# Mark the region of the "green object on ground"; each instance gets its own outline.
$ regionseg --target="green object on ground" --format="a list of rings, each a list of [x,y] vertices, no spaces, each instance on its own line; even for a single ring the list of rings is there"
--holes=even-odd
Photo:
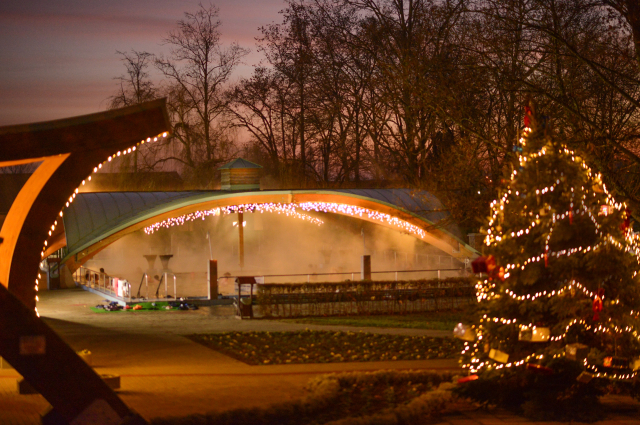
[[[462,347],[462,341],[453,338],[376,334],[361,332],[338,332],[307,330],[291,332],[231,332],[211,334],[197,334],[188,336],[194,341],[246,363],[254,365],[309,363],[361,362],[372,361],[440,359],[454,358],[460,354]]]
[[[176,307],[172,307],[170,310],[164,308],[170,304],[166,301],[159,301],[154,303],[157,305],[154,307],[151,302],[140,302],[132,305],[132,308],[127,310],[128,309],[115,310],[111,311],[91,306],[90,309],[95,312],[100,313],[109,313],[126,312],[157,311],[173,311],[180,310]],[[142,306],[142,309],[134,310],[133,308],[136,304]]]

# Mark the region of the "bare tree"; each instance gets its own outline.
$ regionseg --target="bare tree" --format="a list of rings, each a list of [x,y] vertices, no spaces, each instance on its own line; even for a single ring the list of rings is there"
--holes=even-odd
[[[227,47],[223,46],[220,40],[220,30],[221,22],[218,18],[219,9],[212,4],[206,7],[201,4],[195,13],[185,13],[185,18],[179,21],[177,30],[170,32],[163,43],[171,48],[169,56],[156,58],[155,64],[167,80],[169,107],[174,127],[172,141],[179,145],[179,154],[163,158],[162,161],[173,160],[183,165],[196,179],[206,181],[212,177],[216,165],[227,159],[225,149],[229,147],[223,139],[228,138],[230,125],[225,119],[225,115],[228,99],[224,92],[232,72],[248,51],[235,43]]]
[[[116,53],[121,56],[121,60],[126,68],[126,74],[120,76],[115,78],[119,83],[119,90],[115,95],[110,97],[110,108],[113,109],[141,103],[155,99],[157,96],[157,90],[150,78],[148,71],[149,66],[152,64],[153,56],[151,53],[132,50],[131,53],[117,51]]]
[[[262,37],[258,38],[259,50],[265,54],[267,61],[284,80],[291,84],[290,88],[289,109],[292,115],[291,130],[296,136],[298,147],[292,151],[291,161],[298,164],[298,172],[303,184],[306,184],[309,168],[307,157],[309,147],[307,141],[310,131],[307,125],[307,121],[309,113],[312,67],[312,38],[310,32],[310,19],[308,11],[303,2],[293,0],[289,0],[286,7],[282,12],[284,21],[280,24],[272,24],[265,27],[261,27]]]
[[[131,50],[131,52],[126,52],[116,51],[125,67],[127,73],[115,78],[119,84],[117,93],[109,98],[109,108],[114,109],[138,104],[158,98],[158,89],[151,79],[148,71],[154,60],[152,53]],[[115,165],[123,172],[128,172],[131,170],[138,172],[140,168],[145,168],[145,162],[144,158],[149,156],[148,148],[143,147],[134,151],[133,155],[119,158]],[[144,159],[140,162],[140,157]]]
[[[291,87],[292,83],[288,81],[281,75],[273,71],[262,67],[258,67],[251,78],[241,80],[233,93],[229,108],[235,119],[236,125],[245,129],[251,137],[251,142],[257,145],[266,152],[269,164],[264,164],[279,178],[283,178],[288,171],[288,164],[290,159],[295,157],[295,150],[298,143],[292,137],[295,132],[291,131],[292,120],[295,113],[291,111],[289,103],[293,92]]]

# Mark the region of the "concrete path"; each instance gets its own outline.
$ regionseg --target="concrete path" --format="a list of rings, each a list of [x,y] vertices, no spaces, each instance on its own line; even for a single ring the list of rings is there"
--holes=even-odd
[[[448,332],[407,329],[383,329],[306,325],[263,320],[252,321],[235,319],[231,307],[202,308],[196,311],[156,312],[94,313],[88,307],[102,302],[100,297],[81,290],[42,292],[38,308],[46,322],[76,350],[89,349],[93,355],[93,365],[98,373],[121,375],[121,389],[118,393],[127,404],[147,419],[226,410],[242,407],[266,407],[270,404],[303,398],[305,386],[309,379],[319,374],[387,369],[416,369],[457,370],[456,360],[436,360],[291,365],[250,366],[183,338],[183,334],[233,331],[282,331],[308,329],[348,330],[411,335],[448,335]],[[0,425],[39,424],[39,415],[46,410],[48,403],[40,395],[18,395],[15,386],[18,375],[14,370],[0,369]],[[482,412],[463,404],[447,415],[442,424],[458,425],[467,424],[504,424],[524,421],[502,412]],[[638,407],[634,404],[608,423],[640,424],[640,420],[634,419]]]

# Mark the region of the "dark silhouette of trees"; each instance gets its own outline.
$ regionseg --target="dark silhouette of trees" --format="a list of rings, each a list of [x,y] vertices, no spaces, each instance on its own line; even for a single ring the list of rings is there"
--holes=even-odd
[[[228,159],[230,145],[229,134],[229,123],[223,118],[228,107],[225,92],[225,86],[235,68],[248,51],[235,43],[227,47],[222,45],[220,39],[220,30],[221,22],[218,18],[218,8],[212,5],[206,7],[201,5],[195,13],[185,13],[184,19],[179,21],[177,29],[170,32],[163,42],[172,49],[167,57],[162,56],[155,58],[155,65],[162,73],[166,80],[170,114],[173,122],[172,141],[177,147],[176,154],[163,156],[158,162],[172,160],[181,163],[194,180],[206,184],[211,180],[216,167]]]
[[[148,70],[149,66],[153,64],[153,56],[151,53],[132,50],[130,53],[117,51],[116,53],[121,56],[121,60],[125,67],[127,73],[115,78],[119,83],[119,88],[117,93],[109,98],[110,102],[109,108],[113,109],[141,103],[157,98],[158,91],[151,79]]]
[[[523,119],[522,106],[528,98],[536,99],[540,111],[547,111],[558,133],[569,146],[586,152],[589,161],[621,199],[631,203],[636,212],[640,207],[640,152],[638,148],[640,91],[640,7],[636,0],[287,0],[281,13],[282,21],[262,27],[257,42],[265,60],[232,88],[229,78],[246,51],[235,44],[225,48],[220,43],[220,23],[215,6],[204,7],[186,16],[164,42],[173,49],[168,58],[156,58],[154,62],[164,76],[163,91],[169,98],[174,144],[170,151],[160,146],[155,165],[176,160],[195,181],[209,181],[218,164],[242,149],[263,165],[281,187],[304,187],[393,185],[425,188],[437,194],[450,209],[453,216],[467,231],[477,229],[515,156],[514,147]],[[150,58],[133,54],[124,55],[128,72],[117,97],[133,98],[137,63],[142,70],[140,81],[145,81],[144,69]],[[233,140],[233,129],[244,136],[245,146]]]
[[[149,72],[149,68],[153,63],[154,58],[151,53],[132,50],[129,52],[115,52],[120,56],[127,73],[115,78],[119,83],[118,92],[109,98],[109,108],[112,109],[129,106],[152,100],[158,97],[158,89],[151,79]],[[119,162],[121,171],[126,172],[131,171],[138,172],[140,168],[145,168],[145,162],[144,157],[148,155],[148,151],[144,148],[142,154],[140,148],[127,157],[123,157]],[[139,161],[141,155],[143,161]]]

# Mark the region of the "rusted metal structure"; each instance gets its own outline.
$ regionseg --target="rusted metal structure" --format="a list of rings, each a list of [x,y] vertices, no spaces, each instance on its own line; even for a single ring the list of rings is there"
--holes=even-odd
[[[41,163],[22,188],[10,209],[0,231],[4,242],[0,247],[0,331],[0,354],[50,402],[53,408],[43,419],[43,423],[101,423],[105,424],[144,423],[143,419],[132,412],[89,366],[74,353],[37,315],[35,307],[39,274],[38,266],[47,249],[60,243],[64,236],[56,224],[61,220],[63,208],[74,200],[79,187],[98,165],[123,152],[129,152],[142,142],[152,139],[170,129],[164,99],[125,108],[89,115],[41,123],[4,127],[0,128],[0,167],[37,162]]]

